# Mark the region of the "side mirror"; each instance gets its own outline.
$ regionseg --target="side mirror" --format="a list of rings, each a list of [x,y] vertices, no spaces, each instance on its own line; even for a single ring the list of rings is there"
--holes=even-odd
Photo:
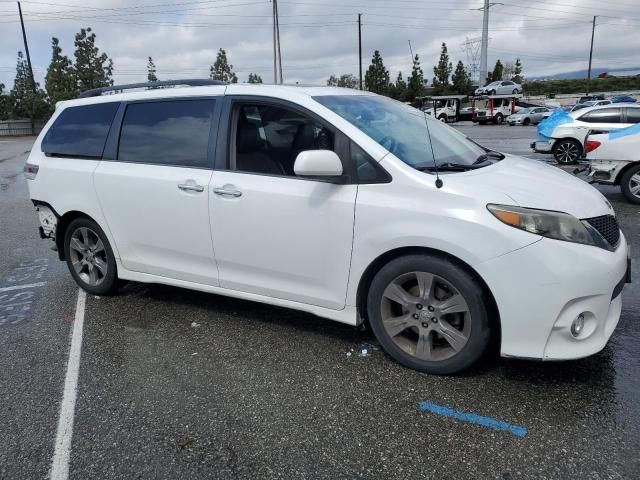
[[[340,177],[343,173],[342,164],[339,157],[335,152],[328,150],[306,150],[297,155],[294,165],[294,171],[297,176],[310,177]]]

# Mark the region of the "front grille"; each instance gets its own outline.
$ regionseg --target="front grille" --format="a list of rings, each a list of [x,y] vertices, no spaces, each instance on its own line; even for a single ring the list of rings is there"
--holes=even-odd
[[[485,116],[486,114],[486,112],[477,112],[477,116]]]
[[[617,247],[620,237],[620,231],[618,223],[615,217],[611,215],[604,215],[585,219],[583,219],[599,232],[602,237],[613,247]]]

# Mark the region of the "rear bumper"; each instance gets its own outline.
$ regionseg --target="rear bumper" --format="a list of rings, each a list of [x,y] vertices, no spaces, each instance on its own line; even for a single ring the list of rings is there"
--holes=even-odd
[[[538,140],[530,144],[530,146],[535,152],[540,153],[551,153],[553,148],[554,140],[552,139],[547,141],[543,140]]]
[[[606,344],[618,322],[621,310],[621,292],[628,275],[628,246],[622,234],[620,243],[615,251],[611,252],[600,248],[547,239],[543,239],[531,245],[511,253],[476,266],[477,271],[485,279],[495,298],[500,312],[502,341],[501,354],[505,356],[555,360],[575,359],[598,353]],[[584,317],[584,327],[578,336],[571,335],[571,324],[581,313]]]

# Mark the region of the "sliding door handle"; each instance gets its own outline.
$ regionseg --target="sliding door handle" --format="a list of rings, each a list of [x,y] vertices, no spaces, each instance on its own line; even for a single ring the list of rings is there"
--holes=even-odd
[[[204,187],[195,183],[187,182],[188,183],[178,184],[178,188],[183,191],[199,192],[203,192],[204,191]]]

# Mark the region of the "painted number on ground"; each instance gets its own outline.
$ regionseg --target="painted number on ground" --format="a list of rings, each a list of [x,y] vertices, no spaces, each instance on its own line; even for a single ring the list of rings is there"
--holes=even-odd
[[[16,325],[28,319],[32,307],[32,303],[37,297],[36,293],[38,287],[43,287],[46,283],[43,279],[48,266],[48,259],[35,259],[30,261],[22,262],[9,273],[0,284],[0,319],[0,327],[8,325]]]

